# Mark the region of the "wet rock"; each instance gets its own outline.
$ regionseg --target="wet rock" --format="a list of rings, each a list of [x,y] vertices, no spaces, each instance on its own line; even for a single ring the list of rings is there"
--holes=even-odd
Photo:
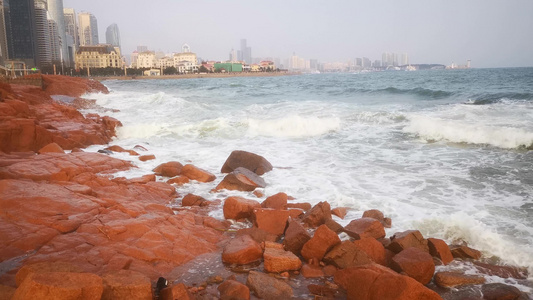
[[[344,228],[338,223],[332,219],[327,219],[325,223],[325,225],[333,231],[338,234],[339,233],[343,232]]]
[[[251,263],[261,259],[263,255],[263,252],[259,244],[255,241],[248,235],[244,235],[232,238],[224,248],[222,255],[222,261],[226,263],[233,264],[239,264],[239,265]]]
[[[364,265],[372,262],[366,253],[357,247],[353,242],[349,241],[343,241],[342,243],[337,245],[326,254],[323,259],[324,262],[335,266],[342,269],[352,266]]]
[[[223,231],[227,230],[231,225],[230,221],[223,220],[225,221],[221,221],[212,217],[211,217],[208,216],[203,218],[203,224],[204,226],[212,228],[216,230]]]
[[[180,174],[185,176],[192,180],[195,180],[201,182],[210,182],[215,180],[216,176],[213,174],[207,171],[190,164],[186,164],[181,170]]]
[[[322,269],[326,277],[327,276],[334,276],[337,271],[337,268],[335,266],[331,265],[327,265],[322,268],[324,269]]]
[[[310,293],[315,295],[324,297],[328,299],[329,298],[334,298],[337,292],[337,290],[329,286],[325,285],[310,284],[309,286],[308,284],[308,289]]]
[[[233,219],[237,220],[251,217],[253,212],[254,208],[260,208],[260,203],[254,200],[250,200],[240,197],[237,196],[233,197],[229,197],[224,201],[223,210],[224,217],[227,219]]]
[[[303,227],[299,222],[290,220],[287,228],[285,232],[285,237],[283,243],[286,250],[290,251],[296,255],[300,255],[304,244],[310,240],[311,238],[310,234]]]
[[[272,170],[272,165],[263,157],[259,155],[252,153],[244,151],[238,150],[234,150],[230,155],[222,166],[221,171],[223,173],[229,173],[235,170],[240,167],[245,168],[259,175],[263,175],[263,174]]]
[[[476,260],[480,258],[481,256],[481,252],[477,250],[464,245],[452,245],[451,247],[450,245],[450,250],[454,258],[468,259],[472,259]]]
[[[439,258],[444,265],[446,265],[453,261],[453,257],[451,252],[447,244],[442,240],[440,239],[430,238],[426,240],[428,241],[429,253],[433,256]]]
[[[100,149],[102,150],[98,150],[97,153],[105,154],[108,155],[112,155],[113,153],[112,151],[108,150]]]
[[[331,211],[330,206],[328,202],[319,202],[305,214],[302,220],[304,224],[308,226],[313,228],[325,224],[326,220],[331,219]]]
[[[208,201],[202,197],[200,196],[189,193],[182,199],[182,206],[208,206],[210,203],[210,201]]]
[[[411,277],[399,274],[385,267],[375,264],[345,268],[336,272],[334,281],[347,291],[347,299],[388,299],[409,300],[416,299],[433,300],[442,299],[437,293],[429,289]]]
[[[528,271],[526,268],[522,268],[511,266],[502,266],[483,263],[476,261],[472,262],[481,273],[486,274],[493,276],[497,276],[503,278],[528,279]]]
[[[331,214],[335,215],[343,220],[347,213],[347,208],[345,207],[339,207],[331,210]]]
[[[392,259],[392,269],[398,272],[403,272],[407,275],[413,278],[421,283],[425,285],[429,283],[434,275],[435,269],[435,265],[432,256],[428,253],[424,251],[417,248],[412,247],[407,249],[406,249],[395,255]]]
[[[265,231],[256,227],[251,227],[253,228],[246,228],[238,230],[236,234],[238,236],[245,235],[249,235],[254,240],[258,243],[261,243],[266,241],[273,242],[277,241],[278,239],[278,235],[272,234]]]
[[[250,292],[249,288],[245,285],[235,280],[227,280],[218,286],[218,290],[220,293],[220,300],[250,300]]]
[[[253,210],[254,218],[254,225],[260,229],[272,234],[279,235],[284,233],[289,215],[289,212],[286,210],[279,210],[271,209],[259,208]]]
[[[365,217],[372,218],[373,218],[381,222],[385,228],[390,228],[391,226],[391,219],[389,218],[385,218],[383,213],[380,211],[376,209],[371,209],[373,210],[368,210],[364,212],[362,217],[365,218]]]
[[[38,152],[39,154],[46,153],[65,153],[63,149],[56,143],[51,143],[41,148]]]
[[[141,155],[143,156],[139,156],[138,159],[143,162],[156,159],[155,155]]]
[[[385,231],[383,226],[378,220],[371,218],[359,218],[361,219],[352,220],[349,224],[344,227],[344,231],[350,236],[356,239],[360,239],[366,237],[372,237],[376,239],[385,237]]]
[[[286,206],[287,209],[294,208],[303,210],[305,212],[309,211],[312,207],[310,203],[287,203]]]
[[[284,193],[279,193],[269,197],[264,201],[261,203],[261,207],[266,208],[280,209],[284,209],[286,208],[288,196]]]
[[[461,273],[451,272],[437,272],[434,277],[434,281],[438,286],[447,288],[452,287],[468,285],[481,284],[486,282],[485,277],[470,275],[466,275]]]
[[[127,270],[122,270],[115,272],[106,274],[103,276],[104,290],[101,300],[126,299],[140,299],[152,300],[152,289],[150,279],[142,274],[138,272]]]
[[[367,237],[353,242],[356,247],[366,253],[371,260],[376,263],[384,266],[388,266],[388,262],[387,257],[386,250],[380,242],[373,238]]]
[[[103,291],[103,285],[102,278],[94,274],[86,273],[51,272],[49,273],[35,273],[28,276],[17,289],[12,299],[14,300],[33,299],[92,299],[97,300],[101,299]]]
[[[407,230],[409,231],[399,232],[394,234],[391,238],[391,244],[386,248],[396,253],[398,253],[407,248],[414,247],[422,250],[429,253],[428,241],[424,239],[420,231],[416,230]]]
[[[190,180],[188,177],[181,175],[176,177],[175,177],[168,180],[167,183],[170,184],[176,184],[180,186],[190,182]]]
[[[0,300],[11,300],[16,290],[14,287],[3,285],[0,284]]]
[[[25,279],[30,275],[35,274],[55,272],[71,272],[78,273],[83,271],[77,266],[70,263],[64,262],[40,262],[42,263],[27,264],[22,267],[17,273],[15,278],[17,286],[20,286]]]
[[[117,152],[124,153],[122,152],[128,153],[133,156],[139,156],[139,155],[136,151],[132,150],[127,150],[117,145],[113,145],[113,146],[108,147],[103,150],[108,150],[113,152]]]
[[[491,284],[486,284],[482,286],[483,299],[490,300],[505,300],[509,299],[510,300],[525,300],[529,297],[523,293],[517,288],[513,286],[500,283],[489,283]]]
[[[180,175],[182,170],[183,166],[182,164],[176,161],[172,161],[165,163],[161,164],[152,170],[156,175],[168,177],[174,177]]]
[[[285,271],[291,271],[298,270],[302,267],[302,263],[298,257],[291,252],[280,249],[270,248],[266,248],[263,254],[264,262],[264,267],[267,272],[279,273]]]
[[[293,295],[293,291],[291,287],[286,283],[282,281],[268,275],[258,272],[254,271],[250,271],[247,280],[246,284],[255,295],[260,298],[268,300],[286,299],[290,299]]]
[[[301,251],[301,254],[307,261],[311,259],[315,259],[318,261],[322,260],[325,254],[338,244],[341,243],[340,239],[336,233],[331,230],[325,225],[322,225],[318,227],[313,236],[309,241],[305,243]]]
[[[129,179],[129,183],[132,183],[145,184],[149,182],[154,182],[156,181],[156,177],[155,174],[148,174],[140,177],[136,178]]]
[[[192,294],[184,283],[180,283],[175,285],[162,289],[160,295],[159,300],[194,300],[196,299],[193,294]]]
[[[325,274],[321,267],[317,265],[308,264],[304,264],[301,268],[300,271],[301,275],[306,278],[320,278],[325,276]]]
[[[266,184],[264,180],[256,174],[247,169],[243,168],[238,168],[233,171],[224,177],[224,179],[219,183],[215,189],[217,191],[224,189],[230,190],[247,191],[252,191],[259,187],[260,188],[266,187]]]
[[[270,248],[284,250],[284,248],[282,244],[274,242],[269,241],[265,241],[261,243],[261,247],[264,249]]]
[[[304,211],[300,209],[288,209],[290,218],[295,220],[298,219],[304,215]]]

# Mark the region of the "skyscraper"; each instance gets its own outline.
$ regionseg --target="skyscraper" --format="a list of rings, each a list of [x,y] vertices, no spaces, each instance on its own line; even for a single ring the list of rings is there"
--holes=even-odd
[[[8,1],[0,0],[0,64],[4,66],[4,61],[8,59],[8,46],[7,42],[8,26],[7,27],[8,21],[9,23],[8,18],[5,17],[9,15],[9,5]]]
[[[35,25],[35,17],[34,0],[20,0],[12,1],[12,0],[7,3],[9,8],[9,22],[7,27],[11,27],[8,31],[8,58],[23,61],[29,66],[35,66],[36,62],[36,45],[35,38],[36,34]]]
[[[51,51],[51,58],[53,63],[61,63],[62,57],[62,51],[60,48],[61,46],[60,35],[58,31],[58,27],[56,22],[52,19],[48,19],[49,40]]]
[[[98,32],[97,23],[95,16],[90,13],[86,12],[82,12],[78,14],[78,28],[79,42],[80,46],[91,45],[95,45],[99,44]]]
[[[252,60],[251,47],[247,47],[247,40],[245,39],[241,39],[241,51],[242,59],[245,63],[250,64],[252,63]]]
[[[35,60],[38,67],[42,68],[51,64],[52,62],[52,52],[50,40],[50,36],[48,20],[47,13],[47,4],[46,0],[34,0],[35,31],[36,33],[35,37],[36,49],[36,56]]]
[[[106,43],[116,47],[121,47],[120,44],[120,34],[119,29],[117,24],[111,24],[111,25],[107,27],[106,34]]]
[[[67,48],[68,60],[71,66],[75,65],[74,64],[74,57],[76,50],[79,46],[78,37],[78,31],[76,19],[76,14],[74,9],[70,8],[64,8],[64,18],[65,22],[66,40]]]
[[[48,0],[47,6],[48,12],[51,19],[56,22],[58,36],[59,46],[59,60],[66,62],[68,66],[68,48],[66,36],[65,20],[64,15],[63,0]]]

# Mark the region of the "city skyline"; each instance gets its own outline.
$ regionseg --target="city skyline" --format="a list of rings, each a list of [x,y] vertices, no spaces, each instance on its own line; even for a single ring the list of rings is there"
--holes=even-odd
[[[529,14],[533,9],[533,2],[521,0],[507,2],[495,1],[442,1],[429,3],[419,0],[411,1],[339,2],[329,5],[296,1],[285,4],[279,1],[260,2],[230,1],[222,3],[207,1],[174,1],[156,0],[153,5],[140,7],[127,5],[121,0],[111,2],[100,0],[89,1],[64,0],[64,7],[71,7],[78,11],[91,12],[98,20],[101,30],[114,23],[121,27],[122,53],[127,54],[135,50],[137,45],[148,45],[150,49],[169,53],[179,51],[181,45],[187,43],[193,47],[201,58],[213,60],[227,60],[230,49],[241,50],[240,40],[245,38],[253,50],[253,57],[272,57],[289,58],[294,51],[303,57],[325,61],[346,61],[361,57],[380,59],[383,52],[398,53],[409,53],[410,63],[438,63],[442,64],[461,63],[471,59],[475,67],[533,66],[533,42],[529,35],[533,30],[533,19]]]

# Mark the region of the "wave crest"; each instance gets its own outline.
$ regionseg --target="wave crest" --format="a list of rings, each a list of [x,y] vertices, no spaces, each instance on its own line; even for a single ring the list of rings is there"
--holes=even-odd
[[[279,137],[303,137],[318,136],[340,129],[340,118],[334,118],[303,117],[298,115],[293,115],[282,118],[266,120],[248,119],[248,134],[253,136],[257,135]]]

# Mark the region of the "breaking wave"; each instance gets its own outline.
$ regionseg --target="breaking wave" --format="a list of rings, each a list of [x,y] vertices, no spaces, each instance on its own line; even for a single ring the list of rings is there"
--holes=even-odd
[[[292,137],[290,138],[317,136],[338,130],[340,127],[340,118],[334,118],[303,117],[298,115],[295,115],[282,118],[266,120],[252,119],[248,119],[248,134],[252,136],[261,135],[261,136],[284,137]]]

